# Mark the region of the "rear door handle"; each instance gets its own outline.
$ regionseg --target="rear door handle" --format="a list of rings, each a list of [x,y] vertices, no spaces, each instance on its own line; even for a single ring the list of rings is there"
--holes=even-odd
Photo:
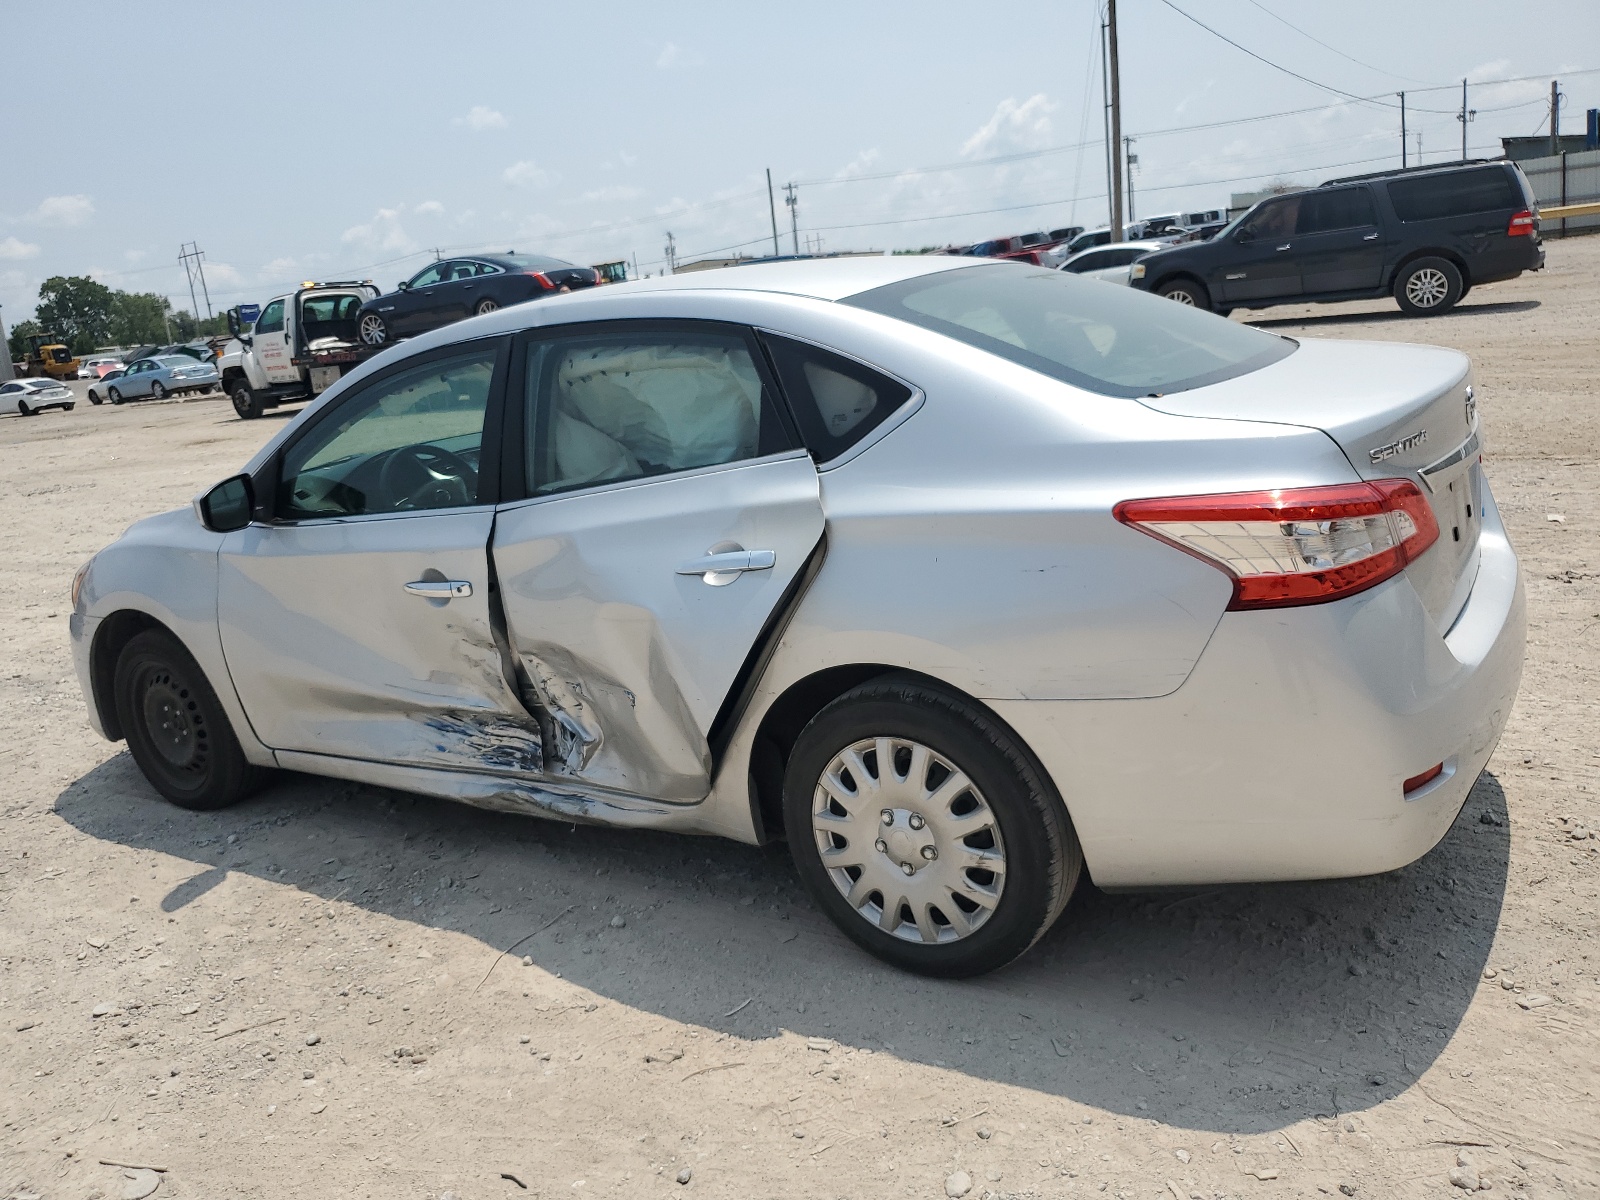
[[[776,562],[776,553],[770,550],[735,550],[709,554],[680,566],[676,573],[683,575],[700,575],[706,583],[712,586],[725,586],[743,572],[773,569]]]
[[[1286,251],[1292,248],[1290,242],[1282,245],[1277,246],[1276,249],[1279,252]]]
[[[1381,236],[1381,232],[1375,232],[1363,237],[1363,241],[1371,241],[1376,240]]]
[[[423,580],[406,583],[404,587],[409,594],[431,600],[445,600],[470,597],[473,592],[471,583],[467,581],[449,580]]]

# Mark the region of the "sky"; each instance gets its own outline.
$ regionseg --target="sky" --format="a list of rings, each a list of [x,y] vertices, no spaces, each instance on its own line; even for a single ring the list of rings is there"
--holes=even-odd
[[[795,181],[801,249],[909,249],[1107,220],[1097,0],[763,4],[538,3],[284,0],[254,5],[7,0],[0,8],[0,44],[63,50],[8,55],[0,104],[0,310],[8,327],[31,315],[45,277],[86,273],[122,290],[159,292],[191,308],[180,244],[201,247],[212,309],[266,299],[307,279],[373,278],[387,291],[444,252],[541,252],[587,265],[620,258],[659,273],[669,231],[679,259],[773,251],[765,170],[772,171],[782,252],[793,245],[782,185]],[[1550,0],[1533,20],[1487,0],[1119,0],[1123,129],[1135,138],[1134,214],[1227,206],[1230,193],[1399,165],[1398,90],[1406,90],[1412,162],[1460,157],[1460,79],[1469,78],[1470,150],[1497,155],[1500,137],[1547,131],[1550,79],[1562,79],[1564,133],[1583,133],[1585,108],[1600,107],[1600,3]]]

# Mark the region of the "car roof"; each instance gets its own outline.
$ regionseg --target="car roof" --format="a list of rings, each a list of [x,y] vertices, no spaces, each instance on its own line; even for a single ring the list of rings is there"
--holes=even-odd
[[[923,275],[993,264],[997,261],[947,255],[874,255],[747,264],[625,282],[562,297],[568,304],[582,297],[598,298],[643,292],[682,291],[709,289],[781,293],[832,301]]]

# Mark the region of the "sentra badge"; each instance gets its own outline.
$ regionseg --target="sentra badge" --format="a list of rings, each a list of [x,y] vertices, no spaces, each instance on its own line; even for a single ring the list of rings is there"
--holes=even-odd
[[[1392,442],[1369,451],[1369,457],[1372,463],[1376,464],[1411,450],[1427,441],[1427,431],[1423,429]]]

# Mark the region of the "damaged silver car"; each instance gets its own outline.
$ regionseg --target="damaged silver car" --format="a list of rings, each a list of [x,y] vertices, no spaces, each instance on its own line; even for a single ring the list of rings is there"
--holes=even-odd
[[[356,780],[539,817],[788,843],[810,893],[853,940],[891,963],[933,975],[971,975],[1011,961],[1050,929],[1085,871],[1106,887],[1337,877],[1394,869],[1429,851],[1451,824],[1498,738],[1519,682],[1523,633],[1522,582],[1482,471],[1469,363],[1457,353],[1414,346],[1295,342],[1148,296],[1041,269],[936,256],[754,265],[598,289],[470,319],[393,347],[342,379],[192,508],[142,520],[78,572],[70,632],[91,719],[174,804],[205,810],[240,801],[275,768]]]

